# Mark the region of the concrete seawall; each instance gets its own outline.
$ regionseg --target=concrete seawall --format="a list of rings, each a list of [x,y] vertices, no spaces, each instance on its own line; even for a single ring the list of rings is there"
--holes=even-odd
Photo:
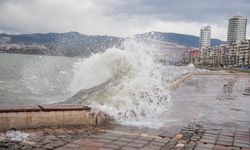
[[[0,106],[0,131],[6,131],[13,128],[18,129],[28,129],[46,127],[61,127],[84,126],[97,126],[102,125],[107,123],[108,117],[104,113],[91,111],[91,108],[85,106],[79,105],[53,104],[55,105],[34,105],[26,106],[28,105],[22,106]]]
[[[170,84],[166,86],[165,85],[165,89],[172,90],[174,90],[178,88],[185,80],[193,75],[229,75],[244,76],[248,75],[247,73],[243,73],[237,72],[236,73],[224,72],[212,71],[208,71],[210,72],[197,72],[189,73],[184,76],[181,78],[174,81]]]
[[[165,89],[172,90],[174,90],[179,87],[180,84],[182,83],[188,78],[192,75],[194,74],[192,73],[188,73],[188,74],[177,80],[176,80],[170,84],[166,86],[165,85]]]

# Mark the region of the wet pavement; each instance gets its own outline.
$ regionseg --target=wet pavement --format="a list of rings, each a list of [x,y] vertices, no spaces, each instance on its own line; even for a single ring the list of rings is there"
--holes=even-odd
[[[250,128],[250,97],[249,93],[250,85],[250,74],[243,74],[241,75],[193,75],[187,79],[182,84],[179,88],[172,92],[172,104],[169,111],[168,120],[167,125],[178,125],[187,124],[192,121],[199,122],[205,124],[215,125],[227,127],[231,127]]]

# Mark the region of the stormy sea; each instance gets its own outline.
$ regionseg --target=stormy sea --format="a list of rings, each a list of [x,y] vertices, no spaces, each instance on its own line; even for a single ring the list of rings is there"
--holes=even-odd
[[[172,82],[190,72],[198,71],[191,66],[179,66],[169,65],[158,60],[164,55],[164,51],[152,43],[148,44],[144,42],[133,39],[129,39],[124,41],[123,45],[119,48],[110,48],[103,52],[93,54],[87,58],[77,57],[49,56],[41,55],[29,55],[0,53],[0,96],[1,94],[0,104],[3,105],[16,104],[14,105],[29,104],[60,103],[66,103],[83,104],[102,111],[109,115],[119,124],[133,126],[160,127],[168,120],[168,113],[172,105],[171,92],[167,87]]]

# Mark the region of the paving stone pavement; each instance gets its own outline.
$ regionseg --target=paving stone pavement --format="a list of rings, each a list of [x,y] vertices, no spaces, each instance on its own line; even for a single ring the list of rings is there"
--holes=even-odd
[[[2,137],[0,140],[0,150],[14,149],[27,150],[49,150],[53,149],[58,150],[130,150],[172,150],[170,149],[179,150],[250,150],[250,129],[245,129],[225,128],[205,127],[196,123],[190,123],[188,126],[180,128],[168,128],[159,130],[151,129],[137,129],[133,127],[126,127],[118,126],[117,128],[109,129],[92,128],[56,129],[50,129],[46,128],[33,130],[26,130],[25,133],[29,133],[31,135],[25,140],[21,141],[8,139],[9,138],[3,138],[4,133],[1,133]]]

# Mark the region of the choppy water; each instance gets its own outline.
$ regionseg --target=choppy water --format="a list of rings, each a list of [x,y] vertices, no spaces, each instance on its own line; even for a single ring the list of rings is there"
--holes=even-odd
[[[117,123],[125,125],[130,125],[156,127],[162,126],[164,122],[161,120],[167,120],[167,115],[172,103],[170,92],[163,88],[165,85],[189,72],[196,71],[191,67],[180,67],[165,65],[159,62],[159,57],[163,55],[163,51],[157,48],[157,45],[143,43],[134,39],[125,41],[122,49],[112,48],[107,50],[103,53],[94,54],[88,58],[83,59],[79,58],[44,56],[25,55],[15,54],[0,54],[0,104],[18,104],[47,103],[62,102],[68,99],[81,90],[92,88],[101,84],[107,82],[102,89],[92,93],[88,97],[81,101],[68,100],[67,102],[74,103],[83,103],[97,109],[104,111],[115,119]]]
[[[78,61],[78,58],[59,57],[45,56],[30,55],[12,54],[0,54],[0,104],[20,104],[41,103],[54,102],[62,100],[71,93],[67,87],[73,75],[71,69],[74,62]]]

